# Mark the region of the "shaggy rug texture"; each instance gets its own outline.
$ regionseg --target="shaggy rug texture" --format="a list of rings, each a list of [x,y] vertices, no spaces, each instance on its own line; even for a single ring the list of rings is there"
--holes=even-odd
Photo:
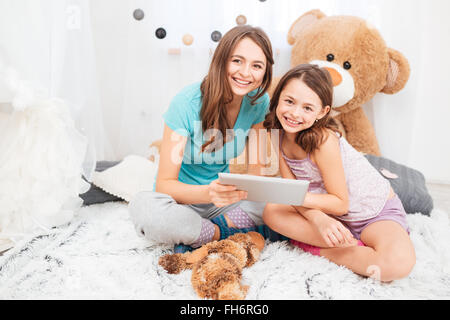
[[[70,223],[53,229],[49,233],[30,236],[0,256],[0,299],[199,299],[190,284],[191,271],[187,270],[177,275],[167,274],[157,263],[161,255],[172,252],[172,246],[153,245],[137,235],[129,218],[126,203],[118,202],[83,207]],[[250,286],[247,297],[251,300],[260,299],[450,299],[450,228],[448,214],[435,208],[430,217],[417,214],[408,216],[412,240],[416,248],[417,263],[409,277],[389,283],[381,283],[374,279],[358,276],[346,268],[337,266],[324,258],[313,256],[285,242],[267,243],[258,262],[243,272],[243,282]]]

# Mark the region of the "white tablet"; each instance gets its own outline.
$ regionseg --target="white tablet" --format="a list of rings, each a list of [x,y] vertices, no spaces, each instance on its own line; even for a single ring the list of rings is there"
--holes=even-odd
[[[243,190],[248,192],[248,196],[246,200],[252,201],[283,204],[292,205],[302,205],[309,186],[309,181],[289,179],[274,177],[266,177],[242,174],[223,173],[219,173],[219,183],[227,185],[236,185],[238,190]]]

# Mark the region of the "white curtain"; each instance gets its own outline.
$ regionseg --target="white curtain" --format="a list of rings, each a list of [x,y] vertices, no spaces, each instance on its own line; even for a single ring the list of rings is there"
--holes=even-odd
[[[89,151],[91,160],[114,157],[113,150],[110,139],[106,134],[105,127],[105,115],[107,108],[102,108],[99,91],[95,51],[95,45],[93,41],[89,0],[51,0],[48,13],[50,20],[50,80],[50,95],[63,98],[70,105],[73,117],[81,132],[89,138],[90,144]]]
[[[445,16],[450,10],[449,0],[276,0],[166,0],[94,0],[0,0],[0,49],[21,72],[24,76],[47,89],[49,94],[59,96],[69,102],[78,125],[89,138],[99,160],[119,160],[132,153],[144,155],[152,141],[161,138],[163,125],[162,116],[172,98],[183,86],[202,79],[207,72],[212,52],[216,45],[210,38],[211,31],[218,30],[223,34],[236,24],[235,18],[241,14],[246,16],[248,24],[262,27],[272,40],[275,54],[275,75],[280,76],[289,69],[290,47],[286,41],[286,34],[292,22],[306,11],[317,8],[329,15],[354,15],[366,19],[377,27],[389,46],[402,52],[411,64],[410,80],[402,91],[392,96],[379,94],[364,107],[374,125],[382,153],[386,157],[422,171],[428,180],[450,183],[450,145],[446,128],[450,112],[447,74],[450,68],[450,20]],[[144,10],[145,18],[139,21],[133,19],[133,11],[138,8]],[[160,27],[165,28],[168,35],[163,39],[156,39],[155,30]],[[183,45],[182,38],[188,32],[195,39],[191,46]]]
[[[35,87],[39,87],[48,94],[49,90],[50,82],[49,72],[51,67],[50,62],[50,29],[49,20],[45,16],[46,7],[41,2],[30,0],[26,1],[0,0],[0,58],[5,66],[11,66],[15,68],[21,76],[21,78],[28,80]]]
[[[87,2],[49,1],[0,1],[0,214],[0,251],[11,247],[26,234],[48,232],[53,227],[69,222],[84,201],[78,195],[87,191],[90,186],[81,178],[82,174],[89,179],[95,163],[95,150],[103,151],[105,145],[101,135],[101,114],[95,75],[93,42],[90,33],[88,10]],[[91,149],[86,162],[87,135],[79,132],[88,132]]]
[[[0,0],[0,54],[6,66],[14,68],[18,73],[20,78],[31,83],[32,87],[42,90],[46,96],[62,98],[70,107],[72,117],[76,123],[78,130],[89,138],[89,153],[85,164],[86,168],[90,168],[97,157],[101,159],[114,156],[109,139],[105,134],[104,123],[104,115],[100,104],[95,56],[95,51],[92,34],[89,0]]]

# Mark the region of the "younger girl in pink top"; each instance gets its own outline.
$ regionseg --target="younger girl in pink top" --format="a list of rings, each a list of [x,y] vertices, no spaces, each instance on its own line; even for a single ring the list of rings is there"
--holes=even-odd
[[[399,199],[390,186],[389,182],[381,176],[375,168],[341,136],[334,121],[329,115],[333,92],[332,81],[328,72],[314,65],[304,64],[291,69],[280,81],[271,100],[270,110],[263,125],[267,130],[280,129],[279,162],[281,175],[285,178],[310,180],[310,188],[301,207],[275,204],[267,204],[263,216],[264,222],[272,229],[290,238],[292,243],[314,254],[324,256],[336,264],[345,266],[361,275],[375,277],[382,281],[389,281],[407,276],[415,265],[415,251],[409,235],[405,212]]]

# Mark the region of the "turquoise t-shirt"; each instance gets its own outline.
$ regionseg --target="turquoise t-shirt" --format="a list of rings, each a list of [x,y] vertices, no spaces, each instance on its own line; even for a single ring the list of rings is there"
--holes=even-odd
[[[257,100],[252,106],[250,97],[256,94],[256,90],[250,93],[243,98],[240,110],[233,129],[234,135],[234,139],[226,143],[223,148],[212,152],[201,152],[201,146],[210,139],[205,139],[199,114],[202,106],[202,101],[200,87],[200,83],[187,86],[173,98],[168,110],[162,115],[166,125],[177,133],[188,138],[186,144],[178,179],[181,182],[193,185],[206,185],[218,178],[218,172],[229,172],[229,160],[234,158],[241,154],[245,147],[246,139],[250,129],[253,125],[264,121],[267,112],[269,107],[269,97],[267,93]]]

